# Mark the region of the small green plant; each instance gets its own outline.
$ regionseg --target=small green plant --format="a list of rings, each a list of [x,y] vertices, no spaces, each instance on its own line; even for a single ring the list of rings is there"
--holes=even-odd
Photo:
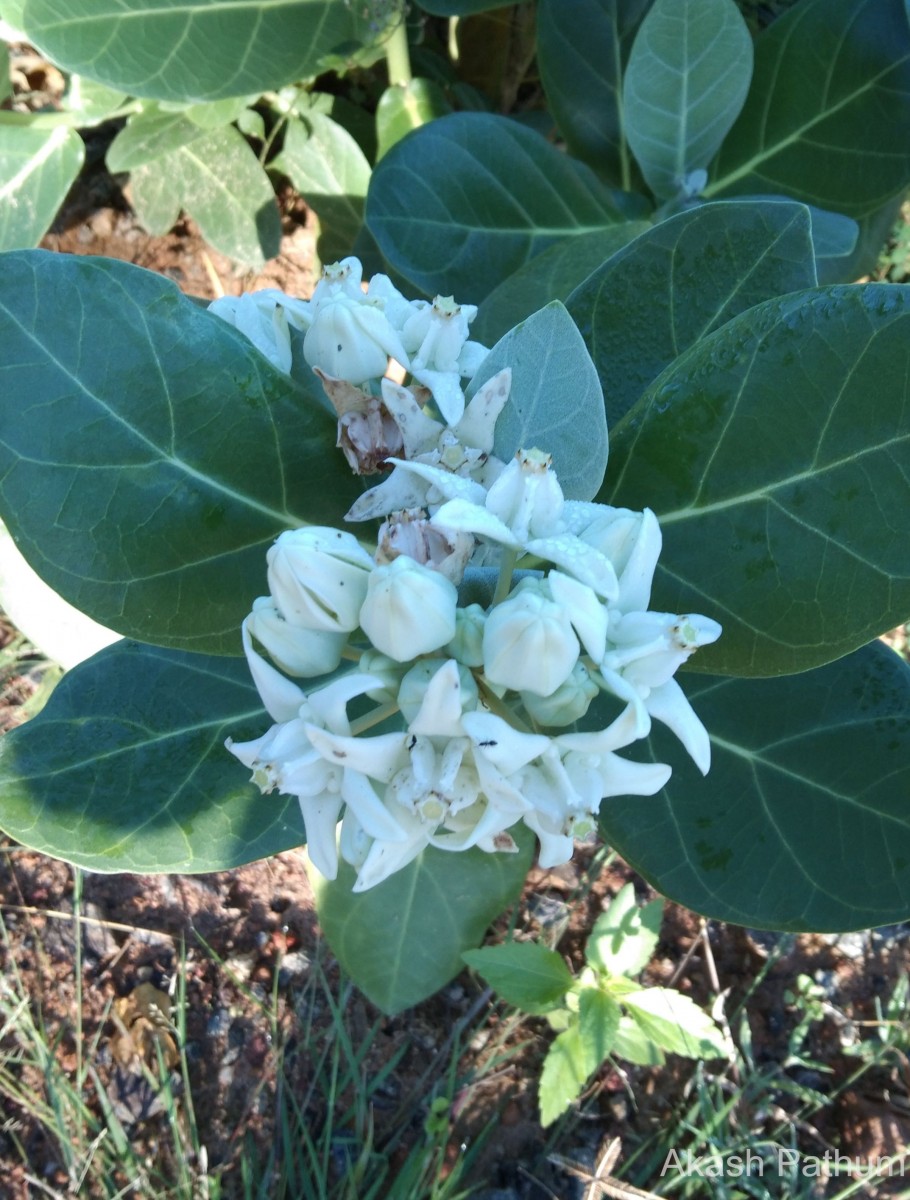
[[[726,1058],[730,1054],[726,1038],[708,1014],[673,988],[644,987],[636,980],[652,956],[658,941],[663,904],[659,899],[640,907],[636,904],[633,884],[628,883],[594,924],[585,949],[586,966],[576,978],[557,952],[534,942],[514,942],[467,952],[463,958],[497,990],[504,1000],[532,1014],[543,1015],[558,1033],[546,1056],[540,1081],[539,1096],[542,1125],[549,1125],[572,1105],[590,1077],[611,1054],[641,1065],[661,1065],[667,1052],[697,1059]]]

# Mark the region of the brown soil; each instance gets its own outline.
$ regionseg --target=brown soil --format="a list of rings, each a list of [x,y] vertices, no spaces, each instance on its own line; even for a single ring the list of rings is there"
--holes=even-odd
[[[110,1101],[142,1156],[164,1181],[178,1179],[178,1163],[157,1092],[123,1058],[111,1006],[146,984],[184,998],[182,1037],[160,1043],[168,1055],[181,1042],[190,1088],[178,1105],[180,1121],[193,1116],[208,1164],[190,1163],[195,1174],[218,1180],[225,1200],[244,1196],[243,1163],[261,1186],[270,1154],[279,1165],[291,1151],[275,1119],[282,1091],[291,1090],[316,1133],[329,1117],[312,1050],[333,1028],[332,1003],[346,1004],[345,1024],[355,1045],[376,1030],[363,1069],[370,1076],[389,1070],[370,1103],[375,1146],[397,1164],[422,1137],[433,1094],[443,1094],[453,1028],[463,1044],[449,1117],[448,1162],[483,1140],[471,1180],[494,1200],[597,1195],[582,1182],[600,1146],[619,1136],[625,1159],[692,1103],[696,1067],[677,1059],[662,1071],[606,1065],[587,1091],[581,1113],[560,1127],[556,1140],[538,1125],[535,1084],[550,1035],[544,1022],[529,1020],[514,1029],[467,972],[435,998],[392,1020],[347,989],[320,937],[301,856],[291,853],[225,873],[193,877],[83,876],[79,926],[73,921],[75,872],[62,863],[8,844],[0,854],[0,914],[6,929],[0,965],[41,1015],[58,1061],[72,1074],[87,1055],[95,1072],[86,1079],[84,1101],[94,1113]],[[799,1086],[833,1096],[858,1062],[843,1052],[851,1030],[871,1039],[873,1032],[850,1022],[873,1019],[908,965],[906,930],[844,940],[804,937],[789,942],[702,920],[668,904],[661,943],[646,977],[710,1004],[720,989],[729,1013],[742,1003],[751,1033],[754,1070],[775,1080],[758,1099],[746,1090],[734,1108],[733,1125],[766,1134],[797,1107]],[[280,256],[255,278],[244,277],[203,242],[189,220],[163,238],[147,238],[134,219],[120,186],[95,163],[85,174],[44,246],[61,252],[111,255],[165,274],[190,294],[205,297],[268,284],[302,296],[311,289],[312,231],[302,202],[290,193],[281,198],[285,235]],[[828,1147],[864,1157],[901,1152],[910,1138],[906,1059],[896,1055],[819,1111],[797,1131],[802,1151],[821,1156]],[[555,921],[568,921],[558,947],[577,968],[586,932],[604,903],[633,874],[615,863],[584,889],[588,852],[559,872],[532,872],[519,905],[518,928],[552,934]],[[101,1195],[68,1178],[60,1147],[22,1104],[9,1104],[0,1121],[0,1195],[9,1200],[46,1195]],[[43,662],[27,651],[1,681],[3,727],[16,725],[42,680]],[[791,997],[799,974],[821,980],[826,997],[795,1062],[788,1060],[790,1038],[800,1014]],[[18,1067],[21,1084],[38,1096],[47,1088],[41,1073],[28,1065]],[[358,1132],[357,1120],[342,1123],[348,1094],[335,1104],[340,1139]],[[0,1037],[0,1054],[15,1054],[15,1033]],[[867,1188],[869,1196],[898,1194],[888,1183]],[[635,1177],[641,1187],[660,1184],[656,1171]],[[732,1096],[745,1082],[732,1073],[725,1084]],[[339,1149],[336,1171],[347,1169]],[[642,899],[651,892],[636,878]],[[12,635],[0,625],[0,644]]]

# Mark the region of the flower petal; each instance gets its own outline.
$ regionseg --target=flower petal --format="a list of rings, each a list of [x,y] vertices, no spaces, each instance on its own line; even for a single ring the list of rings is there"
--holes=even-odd
[[[711,746],[709,736],[703,724],[694,711],[678,682],[673,678],[659,687],[653,689],[645,701],[649,714],[667,726],[679,739],[703,775],[707,774],[711,764]]]

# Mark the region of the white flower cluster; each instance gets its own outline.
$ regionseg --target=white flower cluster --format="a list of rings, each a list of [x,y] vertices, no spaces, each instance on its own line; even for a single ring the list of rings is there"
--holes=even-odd
[[[278,369],[289,373],[293,355],[291,329],[304,334],[303,352],[306,362],[331,377],[357,386],[385,375],[389,359],[397,361],[419,383],[428,388],[447,423],[455,426],[462,416],[465,402],[460,380],[472,376],[488,350],[468,337],[468,326],[477,314],[476,306],[456,305],[452,297],[438,297],[431,303],[425,300],[406,300],[385,275],[374,275],[365,291],[362,286],[362,264],[354,257],[326,267],[310,301],[296,300],[272,288],[235,297],[224,297],[211,303],[208,309],[241,331]]]
[[[328,878],[336,878],[339,854],[358,869],[355,891],[368,890],[413,860],[423,849],[515,851],[510,829],[521,821],[539,837],[541,866],[561,864],[572,855],[573,839],[591,829],[602,800],[616,795],[654,795],[670,777],[669,765],[629,760],[616,753],[647,735],[655,718],[677,735],[703,774],[710,768],[710,740],[673,675],[694,650],[717,639],[721,627],[709,618],[647,611],[662,539],[655,515],[565,499],[548,455],[531,447],[504,464],[493,453],[495,422],[508,398],[512,373],[505,369],[477,390],[467,407],[459,380],[473,371],[474,345],[466,340],[473,311],[446,301],[408,302],[380,275],[363,292],[358,260],[348,259],[327,270],[308,306],[273,305],[263,326],[269,338],[284,319],[306,323],[305,352],[341,417],[339,442],[355,469],[393,469],[350,510],[352,521],[385,517],[374,555],[351,533],[315,526],[283,533],[267,553],[269,594],[256,600],[242,627],[243,645],[256,684],[274,724],[262,738],[226,745],[251,771],[259,787],[299,797],[312,863]],[[406,388],[381,375],[391,357],[410,370],[414,384]],[[288,677],[332,676],[308,692]],[[425,408],[431,393],[446,423],[433,419]]]

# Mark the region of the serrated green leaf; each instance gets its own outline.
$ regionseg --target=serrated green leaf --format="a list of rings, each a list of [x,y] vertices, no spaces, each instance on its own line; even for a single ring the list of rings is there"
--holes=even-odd
[[[228,869],[302,844],[305,834],[296,797],[263,796],[249,780],[248,773],[223,747],[225,737],[255,736],[267,720],[244,661],[168,650],[121,641],[65,674],[42,713],[0,741],[0,825],[6,834],[37,850],[98,872],[204,872]]]
[[[511,395],[495,426],[494,452],[506,462],[520,449],[538,448],[550,454],[564,493],[570,499],[590,500],[601,484],[607,460],[608,440],[601,387],[578,331],[561,302],[554,301],[506,334],[487,355],[467,389],[469,399],[482,385],[507,366],[512,370]]]
[[[36,245],[49,227],[82,165],[84,157],[83,142],[76,132],[63,126],[48,128],[31,127],[27,124],[1,124],[0,129],[0,250],[13,250]]]
[[[281,237],[281,226],[273,189],[256,155],[241,134],[231,126],[224,126],[179,149],[184,205],[196,221],[205,238],[218,250],[248,267],[257,268],[278,253]]]
[[[627,191],[636,184],[638,171],[625,140],[622,77],[635,34],[652,0],[573,0],[572,19],[567,21],[564,0],[539,0],[537,18],[537,57],[542,83],[555,119],[571,152]]]
[[[439,990],[463,968],[462,953],[479,943],[491,921],[517,897],[529,866],[534,840],[525,830],[512,830],[520,848],[518,853],[485,853],[475,849],[457,853],[428,848],[413,863],[365,893],[352,893],[355,871],[342,861],[337,879],[330,882],[311,871],[319,922],[340,964],[372,1002],[389,1015],[400,1012]]]
[[[588,1075],[592,1074],[604,1061],[613,1049],[621,1018],[621,1010],[616,1001],[599,989],[583,988],[579,994],[578,1024],[582,1054],[582,1064]]]
[[[685,194],[687,177],[693,172],[707,168],[741,109],[749,89],[753,60],[752,40],[734,0],[656,0],[639,27],[631,52],[623,83],[625,135],[648,184],[658,198],[669,199]]]
[[[642,221],[627,221],[590,234],[571,238],[556,244],[535,257],[507,278],[485,298],[471,327],[471,337],[486,344],[491,344],[532,313],[554,299],[564,300],[599,266],[634,238],[647,231],[651,225]]]
[[[125,127],[116,135],[107,152],[105,161],[108,169],[113,173],[130,171],[139,166],[153,162],[165,155],[171,154],[203,136],[205,131],[187,117],[184,112],[161,111],[157,106],[151,105],[130,117]]]
[[[816,282],[810,213],[803,204],[760,201],[733,201],[707,205],[671,218],[646,231],[602,264],[565,301],[603,381],[608,425],[611,431],[641,396],[646,387],[686,349],[718,327],[761,301],[812,286]]]
[[[663,1066],[666,1060],[663,1051],[649,1038],[641,1027],[628,1016],[622,1016],[613,1044],[612,1054],[621,1059],[641,1066]]]
[[[534,942],[510,942],[466,952],[463,956],[464,961],[481,975],[503,1000],[529,1013],[536,1014],[544,1013],[564,1002],[566,992],[572,987],[573,978],[565,963],[558,953]]]
[[[634,887],[631,883],[624,886],[605,912],[595,921],[586,946],[586,958],[589,964],[613,976],[633,976],[639,974],[650,961],[658,942],[664,902],[657,900],[641,907],[636,904]]]
[[[905,136],[910,123],[910,32],[904,0],[803,0],[772,23],[756,42],[753,82],[747,101],[713,165],[705,196],[777,191],[859,219],[884,205],[910,182],[910,140]]]
[[[440,85],[431,80],[419,77],[411,80],[406,86],[391,86],[382,93],[376,110],[377,146],[377,160],[408,133],[432,120],[450,113],[452,109]]]
[[[843,655],[905,620],[910,609],[910,540],[895,534],[892,515],[910,508],[910,295],[898,285],[873,284],[813,289],[759,305],[737,317],[695,345],[662,374],[623,421],[612,429],[611,475],[602,496],[635,509],[651,506],[660,518],[664,541],[653,605],[661,611],[708,613],[724,625],[724,636],[693,659],[695,669],[747,675],[771,675],[805,670]]]
[[[319,257],[325,263],[331,263],[349,255],[363,222],[363,207],[371,172],[370,165],[355,140],[341,125],[324,115],[314,113],[306,115],[306,121],[289,120],[282,151],[271,166],[286,175],[316,213],[320,220]]]
[[[551,1045],[544,1062],[540,1078],[539,1093],[541,1124],[545,1127],[549,1125],[567,1110],[580,1094],[590,1073],[585,1068],[585,1053],[578,1024],[574,1023],[556,1037]]]
[[[632,1018],[641,1029],[647,1038],[666,1051],[701,1060],[727,1056],[727,1048],[721,1031],[711,1018],[690,999],[671,989],[653,987],[623,997],[623,1003]]]
[[[166,0],[26,0],[22,19],[30,40],[64,69],[83,74],[135,96],[192,102],[262,93],[317,74],[328,57],[347,57],[361,45],[379,40],[400,16],[400,5],[391,5],[381,28],[374,28],[372,6],[351,5],[343,0],[297,0],[289,4],[275,4],[262,0],[225,0],[214,6],[206,0],[184,0],[179,5]]]
[[[383,254],[395,268],[430,295],[440,291],[464,302],[479,303],[505,278],[554,242],[596,231],[642,214],[643,202],[608,190],[585,165],[572,160],[535,133],[506,118],[477,113],[458,113],[438,119],[408,135],[383,158],[373,173],[366,206],[367,223]]]
[[[601,806],[600,823],[605,840],[664,895],[705,915],[757,928],[831,932],[899,922],[910,917],[910,715],[910,668],[886,646],[875,643],[847,657],[811,672],[772,681],[685,676],[684,690],[712,738],[713,766],[703,780],[672,738],[661,729],[652,730],[652,754],[674,768],[665,791],[648,800],[619,798]]]
[[[0,453],[0,513],[32,566],[62,596],[103,624],[147,641],[214,653],[240,653],[238,625],[265,584],[265,551],[281,530],[308,523],[335,524],[360,490],[335,447],[335,423],[311,402],[306,391],[273,368],[240,333],[181,295],[172,282],[124,262],[30,251],[6,255],[0,275],[0,402],[4,437]]]

